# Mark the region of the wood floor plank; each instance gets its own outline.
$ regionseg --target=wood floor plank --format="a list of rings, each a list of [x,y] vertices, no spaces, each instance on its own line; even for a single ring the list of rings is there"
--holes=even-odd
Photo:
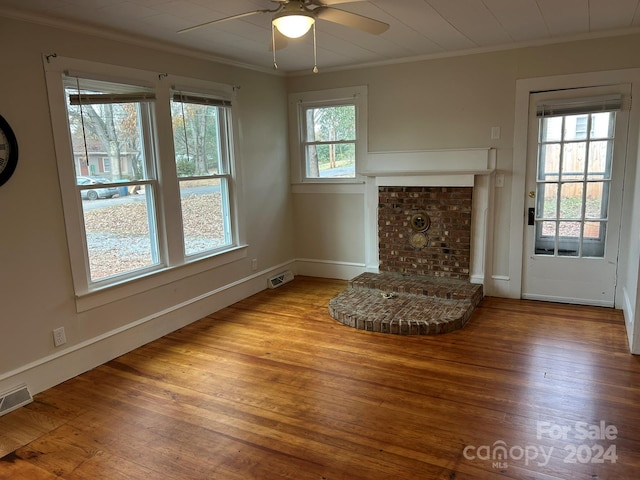
[[[585,480],[636,479],[640,458],[640,359],[629,354],[620,310],[491,298],[485,298],[463,330],[439,336],[406,337],[359,331],[336,322],[328,316],[327,301],[346,287],[343,281],[299,277],[281,288],[264,291],[36,396],[34,403],[0,418],[0,443],[7,438],[16,450],[0,460],[0,478],[129,479],[314,480],[451,479]],[[596,428],[602,421],[618,430],[614,439],[577,438],[581,428]],[[618,458],[599,462],[597,444],[610,449]],[[507,458],[498,458],[498,446],[507,446]],[[551,433],[566,428],[566,438],[557,438]]]

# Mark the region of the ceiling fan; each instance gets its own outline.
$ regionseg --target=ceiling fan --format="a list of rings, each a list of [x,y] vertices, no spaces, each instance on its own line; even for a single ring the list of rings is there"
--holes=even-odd
[[[286,38],[298,38],[304,35],[313,27],[314,37],[314,61],[316,56],[315,27],[316,20],[323,20],[338,24],[376,35],[384,32],[389,28],[389,24],[368,17],[336,8],[333,5],[358,2],[366,0],[269,0],[279,5],[272,9],[262,9],[238,14],[210,21],[179,30],[178,33],[184,33],[207,26],[227,21],[265,13],[272,14],[272,42],[271,47],[274,53],[274,69],[278,67],[275,61],[275,49],[286,47],[286,41],[279,41],[276,46],[276,31]],[[313,73],[317,73],[317,66],[314,65]]]

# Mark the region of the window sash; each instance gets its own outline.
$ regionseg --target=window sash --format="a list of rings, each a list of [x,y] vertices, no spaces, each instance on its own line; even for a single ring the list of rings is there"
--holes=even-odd
[[[209,126],[216,131],[217,171],[206,174],[201,173],[192,175],[178,173],[179,186],[182,198],[183,186],[190,182],[219,180],[219,187],[220,217],[210,218],[213,223],[206,226],[223,230],[221,236],[217,236],[206,228],[199,235],[199,241],[194,238],[193,229],[189,217],[191,209],[185,210],[185,202],[190,200],[185,196],[181,201],[182,221],[183,251],[186,258],[196,258],[209,255],[228,248],[234,245],[233,224],[231,216],[232,206],[232,183],[231,166],[233,153],[232,144],[231,102],[225,99],[197,94],[174,91],[171,96],[172,102],[176,104],[182,104],[180,109],[175,116],[173,107],[171,113],[173,119],[180,118],[182,123],[179,127],[174,124],[173,139],[184,138],[185,150],[183,154],[190,158],[189,145],[192,139],[189,133],[188,122],[192,119],[186,118],[184,106],[193,105],[215,108],[215,125]],[[215,208],[215,206],[207,203],[206,195],[217,193],[207,191],[195,195],[202,195],[200,204],[200,208]],[[173,148],[176,155],[175,161],[178,162],[177,150]],[[202,214],[217,213],[207,210]],[[202,161],[207,162],[205,157]]]

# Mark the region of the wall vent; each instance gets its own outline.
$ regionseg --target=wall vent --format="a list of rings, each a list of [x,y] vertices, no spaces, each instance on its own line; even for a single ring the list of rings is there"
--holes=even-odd
[[[293,280],[294,276],[292,272],[287,270],[287,271],[283,272],[268,279],[268,287],[272,289],[280,286]]]
[[[33,399],[26,385],[21,385],[11,390],[0,394],[0,416],[16,409],[33,401]]]

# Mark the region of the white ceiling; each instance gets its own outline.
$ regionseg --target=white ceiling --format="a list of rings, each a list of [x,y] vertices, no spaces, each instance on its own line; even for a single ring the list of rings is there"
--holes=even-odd
[[[496,49],[594,36],[612,35],[640,31],[640,0],[371,0],[339,4],[334,7],[378,19],[391,25],[388,31],[376,36],[321,20],[317,23],[318,68],[326,69],[444,55],[454,55],[460,52]],[[271,39],[270,14],[259,14],[215,24],[191,32],[178,34],[178,30],[200,23],[245,12],[273,8],[278,5],[269,0],[0,0],[0,15],[94,32],[100,35],[128,34],[144,41],[160,42],[260,68],[271,69],[273,56],[269,49]],[[281,72],[310,71],[313,66],[312,34],[299,39],[291,40],[286,48],[277,51],[277,64]]]

